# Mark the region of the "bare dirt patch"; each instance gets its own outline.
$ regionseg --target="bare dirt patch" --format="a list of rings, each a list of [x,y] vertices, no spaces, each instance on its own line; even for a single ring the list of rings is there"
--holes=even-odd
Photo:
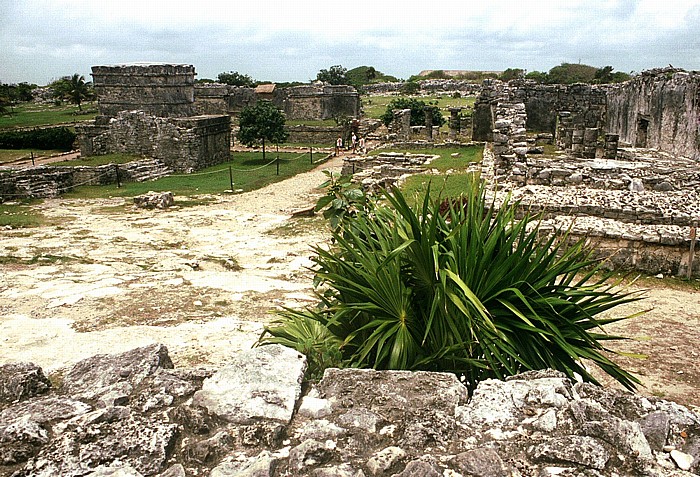
[[[154,342],[166,343],[177,366],[222,363],[239,350],[250,347],[273,316],[269,312],[282,306],[301,306],[313,303],[311,274],[304,268],[310,265],[311,245],[327,240],[326,226],[320,218],[291,218],[291,211],[312,205],[321,193],[316,187],[326,179],[322,169],[340,169],[339,159],[313,171],[247,194],[206,198],[206,204],[160,211],[133,210],[125,199],[72,200],[53,199],[36,206],[50,221],[40,228],[0,231],[0,362],[32,361],[55,374],[82,359],[100,353],[113,353]],[[664,280],[651,279],[640,286],[648,289],[646,299],[614,312],[620,315],[651,308],[647,314],[610,327],[608,331],[636,338],[610,345],[616,350],[646,354],[648,359],[615,358],[644,382],[638,392],[700,407],[700,349],[700,292],[690,286],[675,286]]]

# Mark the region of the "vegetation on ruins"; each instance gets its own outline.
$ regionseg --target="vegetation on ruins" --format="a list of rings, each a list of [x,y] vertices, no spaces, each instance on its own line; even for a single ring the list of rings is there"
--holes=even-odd
[[[583,64],[564,63],[560,65],[551,68],[548,73],[533,71],[526,74],[524,78],[547,84],[562,84],[585,83],[602,84],[623,82],[629,80],[631,75],[621,72],[613,72],[613,66],[607,66],[600,68]]]
[[[383,82],[395,82],[399,79],[381,72],[370,66],[360,66],[355,68],[351,69],[346,72],[346,77],[349,83],[358,89],[361,89],[364,85]]]
[[[84,76],[83,76],[76,73],[71,76],[66,76],[54,82],[49,86],[53,88],[56,97],[67,100],[71,103],[77,105],[79,111],[82,111],[82,103],[87,100],[94,98],[94,93],[91,82],[86,82]]]
[[[347,76],[347,69],[340,65],[334,65],[327,70],[322,68],[317,74],[316,80],[322,82],[327,83],[333,85],[346,85],[351,84]]]
[[[4,115],[14,113],[13,107],[19,102],[24,102],[31,101],[33,97],[32,90],[37,87],[37,85],[24,82],[17,84],[8,84],[4,83],[0,84],[0,115]]]
[[[76,139],[76,134],[72,131],[65,127],[55,127],[30,130],[12,131],[8,131],[0,132],[0,149],[26,149],[55,150],[68,151],[73,149],[73,145]]]
[[[244,108],[239,115],[239,131],[237,137],[242,144],[249,146],[262,145],[263,159],[265,159],[266,141],[272,143],[282,143],[287,139],[288,135],[284,129],[285,123],[285,116],[271,101],[258,101],[256,105]]]
[[[428,104],[421,100],[414,98],[408,98],[400,97],[390,101],[380,119],[388,126],[393,121],[393,110],[398,109],[411,109],[411,126],[424,126],[426,111],[432,112],[432,124],[439,127],[444,125],[446,121],[437,104],[432,103]]]
[[[253,78],[248,75],[233,71],[228,72],[223,72],[218,74],[217,78],[217,82],[233,86],[248,87],[254,87],[258,84]]]
[[[384,201],[370,200],[353,205],[356,211],[332,234],[332,248],[314,246],[315,282],[319,304],[316,308],[281,310],[279,319],[266,328],[258,344],[282,343],[308,355],[311,375],[318,376],[326,366],[420,370],[452,372],[462,376],[470,390],[486,378],[500,378],[528,370],[552,368],[596,382],[580,360],[590,360],[630,390],[640,381],[606,357],[605,341],[622,338],[608,335],[600,327],[625,318],[599,318],[599,314],[616,306],[639,299],[638,295],[607,284],[608,276],[599,276],[583,241],[565,245],[566,241],[539,235],[534,217],[527,214],[519,220],[518,203],[507,201],[498,208],[489,198],[482,182],[476,176],[463,196],[450,200],[432,200],[429,193],[415,211],[398,188],[385,192]]]

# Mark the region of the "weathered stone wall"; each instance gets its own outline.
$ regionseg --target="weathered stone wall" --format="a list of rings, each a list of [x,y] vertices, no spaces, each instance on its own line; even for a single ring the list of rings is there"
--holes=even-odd
[[[608,94],[608,112],[607,129],[609,133],[619,134],[620,140],[633,146],[654,148],[674,154],[700,160],[700,72],[687,72],[677,69],[667,68],[646,71],[623,84],[612,87]]]
[[[99,155],[119,152],[137,154],[158,159],[175,171],[185,171],[196,170],[228,161],[230,157],[230,116],[198,116],[187,118],[166,118],[149,115],[141,111],[122,111],[113,118],[97,117],[94,127],[86,126],[79,128],[81,151],[82,155]]]
[[[485,80],[482,90],[475,103],[473,140],[478,141],[492,141],[491,135],[495,118],[494,108],[499,102],[524,103],[527,114],[526,126],[528,130],[555,133],[557,124],[557,116],[560,111],[568,111],[570,124],[587,128],[603,128],[606,123],[606,98],[607,86],[594,86],[585,84],[563,85],[543,85],[530,81],[504,83],[497,80]]]
[[[363,369],[327,369],[319,383],[302,388],[307,359],[295,351],[275,344],[237,353],[219,367],[175,368],[165,345],[154,344],[115,355],[98,355],[77,363],[63,375],[60,387],[55,389],[40,367],[28,362],[0,365],[0,476],[185,476],[328,477],[553,476],[693,476],[700,470],[700,415],[674,402],[569,380],[562,373],[550,370],[531,371],[502,380],[482,380],[471,396],[455,374]]]
[[[235,115],[239,113],[243,108],[255,105],[258,99],[256,94],[254,88],[230,86],[225,84],[213,83],[209,84],[195,84],[194,103],[194,108],[195,114],[202,115],[219,115],[224,114]]]
[[[334,146],[337,138],[339,135],[343,135],[344,130],[342,126],[331,127],[317,126],[310,126],[299,125],[295,126],[289,126],[285,128],[289,135],[287,141],[291,143],[304,144],[326,144],[330,147]]]
[[[158,160],[152,159],[144,159],[124,164],[109,164],[98,166],[49,166],[45,165],[17,171],[5,171],[0,174],[0,202],[23,198],[49,198],[56,197],[80,185],[104,185],[130,181],[139,182],[158,178],[173,172],[165,164]]]
[[[107,116],[115,116],[121,111],[140,110],[156,116],[169,117],[180,117],[193,115],[195,69],[193,65],[173,64],[131,64],[125,65],[92,66],[93,81],[100,114]]]
[[[284,112],[288,119],[328,119],[336,117],[358,117],[360,110],[360,102],[359,95],[353,87],[344,85],[336,86],[327,85],[319,86],[314,85],[310,86],[301,86],[281,89],[276,92],[274,101]]]
[[[431,93],[441,92],[448,93],[459,92],[463,95],[477,95],[481,90],[482,84],[459,80],[441,80],[435,79],[433,80],[420,80],[418,83],[422,92]],[[392,82],[390,83],[380,83],[364,85],[362,88],[367,94],[384,94],[399,93],[406,83],[404,82]]]

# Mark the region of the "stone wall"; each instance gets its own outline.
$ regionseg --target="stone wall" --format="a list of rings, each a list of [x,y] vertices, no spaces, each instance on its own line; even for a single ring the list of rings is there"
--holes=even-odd
[[[637,147],[657,148],[666,152],[700,161],[700,72],[688,72],[678,69],[666,68],[646,71],[623,84],[612,87],[608,94],[608,110],[607,131],[618,135],[621,141]]]
[[[83,126],[78,128],[81,153],[86,156],[107,154],[119,152],[137,154],[160,160],[174,171],[186,171],[197,170],[213,165],[225,162],[230,159],[230,116],[198,116],[186,118],[164,118],[150,115],[141,111],[121,111],[114,118],[98,117],[94,126]]]
[[[83,185],[99,185],[116,184],[120,182],[139,182],[156,179],[173,172],[168,166],[156,159],[144,159],[124,164],[109,164],[98,166],[39,166],[17,171],[3,171],[0,175],[0,202],[24,198],[53,198],[71,190],[75,187]]]
[[[287,118],[303,120],[329,119],[337,117],[358,117],[360,110],[360,101],[358,92],[352,86],[311,85],[286,88],[276,90],[274,103],[283,110]]]
[[[459,92],[463,95],[477,95],[481,90],[482,84],[459,80],[448,80],[432,79],[430,80],[420,80],[418,83],[422,92],[431,93],[450,93]],[[404,82],[392,82],[390,83],[379,83],[363,85],[362,89],[368,94],[378,94],[382,95],[386,94],[399,93],[406,83]]]
[[[284,129],[289,135],[287,142],[301,144],[327,144],[329,148],[334,146],[338,136],[343,135],[344,131],[343,127],[339,126],[331,127],[298,125],[296,126],[288,126]]]
[[[625,476],[690,477],[700,471],[700,415],[674,402],[569,380],[562,373],[550,370],[531,371],[502,380],[482,380],[471,396],[455,374],[363,369],[327,369],[319,382],[303,384],[307,358],[293,350],[274,344],[232,354],[228,362],[204,368],[175,368],[165,345],[154,344],[115,355],[98,355],[77,363],[62,376],[60,386],[55,388],[39,367],[29,362],[0,365],[0,475],[28,476],[159,477],[209,476],[270,477],[295,476],[323,477],[562,476]]]
[[[140,110],[155,116],[168,117],[181,117],[193,115],[195,69],[193,65],[173,64],[129,64],[125,65],[92,66],[93,83],[98,102],[99,114],[107,116],[115,116],[121,111]]]
[[[256,94],[254,88],[232,86],[218,83],[204,83],[195,85],[194,102],[194,110],[197,115],[218,115],[223,114],[236,115],[244,108],[250,106],[254,106],[258,99]]]
[[[504,102],[513,103],[524,103],[527,114],[526,126],[528,130],[554,134],[556,130],[558,113],[567,110],[569,121],[572,126],[580,126],[584,128],[604,128],[606,123],[606,94],[609,87],[583,84],[563,85],[543,85],[530,81],[514,81],[506,84],[498,80],[485,80],[480,94],[477,98],[473,119],[474,123],[473,140],[478,141],[490,141],[495,119],[494,109],[498,103]]]

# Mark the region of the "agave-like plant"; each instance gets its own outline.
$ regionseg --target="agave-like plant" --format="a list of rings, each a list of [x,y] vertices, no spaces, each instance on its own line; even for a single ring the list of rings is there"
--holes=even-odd
[[[472,389],[481,379],[503,377],[528,370],[552,368],[596,382],[581,360],[591,361],[630,390],[640,381],[608,358],[603,342],[623,338],[605,333],[602,326],[630,317],[600,318],[601,313],[621,304],[641,299],[640,294],[609,283],[610,275],[600,273],[583,239],[573,243],[567,238],[540,235],[535,217],[527,214],[518,220],[518,203],[507,200],[497,208],[480,180],[474,177],[462,198],[441,203],[427,195],[415,212],[397,187],[387,191],[385,202],[368,202],[365,208],[332,232],[333,247],[314,246],[317,292],[320,302],[317,308],[281,310],[279,319],[265,329],[258,344],[283,343],[307,354],[312,372],[318,376],[326,366],[441,371],[458,373]]]

